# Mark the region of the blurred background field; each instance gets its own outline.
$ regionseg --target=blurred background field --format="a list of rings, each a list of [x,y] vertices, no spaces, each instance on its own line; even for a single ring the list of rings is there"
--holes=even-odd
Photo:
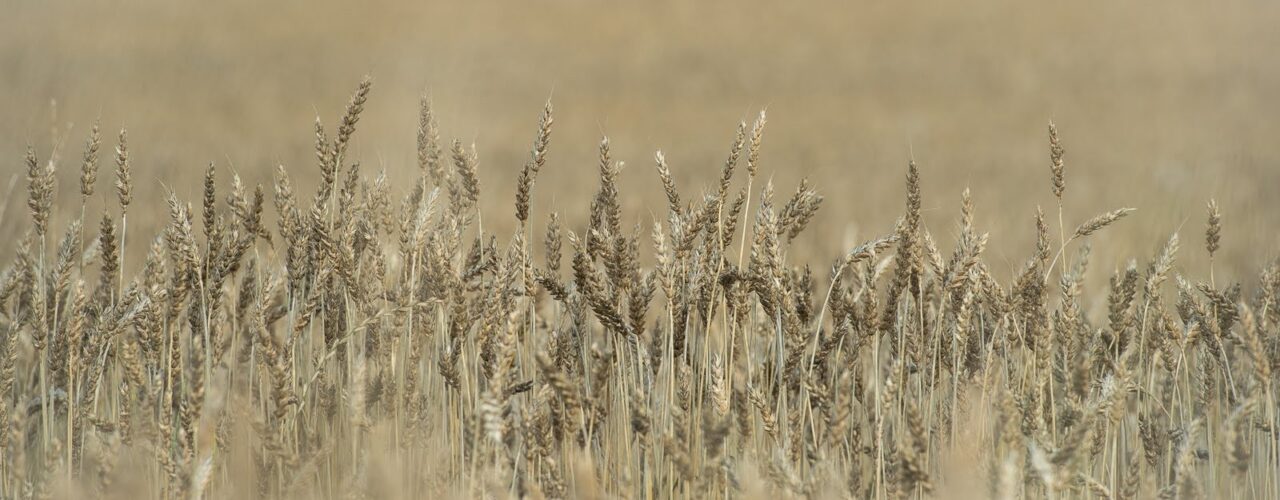
[[[390,2],[275,1],[173,2],[128,0],[92,2],[8,0],[0,27],[0,189],[17,177],[0,225],[0,235],[11,243],[26,227],[22,154],[29,143],[46,159],[60,142],[61,196],[72,206],[80,150],[94,119],[101,119],[108,150],[119,127],[128,127],[137,185],[129,232],[151,238],[163,220],[162,194],[167,187],[194,201],[199,191],[199,173],[213,161],[225,180],[233,170],[250,183],[269,183],[272,168],[283,163],[306,188],[313,184],[312,123],[317,114],[332,128],[360,76],[372,74],[376,84],[353,146],[366,169],[386,169],[393,180],[412,179],[418,94],[431,91],[446,141],[458,137],[479,147],[486,227],[510,227],[515,178],[532,140],[540,107],[550,97],[557,109],[549,162],[534,191],[534,221],[541,225],[549,210],[583,214],[595,184],[595,149],[601,134],[611,137],[615,159],[626,161],[622,193],[631,222],[648,225],[664,209],[651,157],[663,149],[687,197],[716,177],[737,123],[769,110],[762,169],[784,195],[807,176],[828,200],[799,245],[824,264],[851,241],[886,232],[901,210],[905,164],[912,155],[923,168],[926,220],[937,239],[949,248],[962,189],[971,188],[978,206],[978,225],[992,232],[991,259],[1015,267],[1033,248],[1035,206],[1054,212],[1049,183],[1046,123],[1056,122],[1067,150],[1067,226],[1121,205],[1140,209],[1094,244],[1095,271],[1108,273],[1130,257],[1147,258],[1172,231],[1183,229],[1182,266],[1204,265],[1200,242],[1206,201],[1218,198],[1226,224],[1218,275],[1245,281],[1280,248],[1280,61],[1273,49],[1280,46],[1280,4],[1271,1],[881,2],[664,1]],[[112,192],[101,184],[97,204]]]

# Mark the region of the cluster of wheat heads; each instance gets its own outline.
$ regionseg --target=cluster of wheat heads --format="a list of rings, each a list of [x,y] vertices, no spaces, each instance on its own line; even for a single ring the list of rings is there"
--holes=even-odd
[[[384,175],[368,178],[347,151],[371,87],[367,80],[355,92],[332,138],[318,120],[314,130],[320,186],[309,200],[296,194],[283,167],[277,170],[273,194],[233,179],[224,197],[210,166],[199,209],[169,195],[167,227],[152,240],[125,233],[132,181],[124,132],[115,153],[115,202],[87,233],[83,201],[94,196],[101,141],[96,127],[86,145],[80,176],[81,210],[60,234],[53,230],[56,162],[26,155],[31,225],[0,280],[0,495],[6,498],[65,496],[236,498],[269,497],[717,498],[754,496],[888,498],[1278,498],[1275,375],[1280,369],[1280,265],[1266,267],[1247,298],[1239,285],[1196,280],[1175,273],[1176,233],[1143,268],[1134,263],[1112,275],[1105,297],[1082,297],[1090,237],[1127,215],[1128,209],[1105,212],[1074,227],[1063,225],[1064,161],[1056,130],[1050,126],[1050,175],[1059,207],[1056,227],[1037,212],[1035,252],[1004,282],[982,259],[986,240],[966,192],[952,252],[944,255],[921,220],[921,179],[914,163],[907,168],[905,212],[894,228],[818,268],[788,262],[791,245],[823,201],[806,182],[785,201],[757,177],[764,120],[739,125],[718,183],[691,201],[679,192],[663,154],[654,156],[669,206],[651,227],[624,225],[619,201],[620,169],[604,139],[599,146],[599,186],[579,231],[566,230],[554,212],[536,229],[530,220],[534,182],[545,164],[554,119],[548,103],[515,188],[516,231],[503,241],[482,229],[476,152],[457,141],[443,146],[428,102],[423,100],[418,151],[419,177],[407,193],[395,193]],[[141,269],[121,269],[126,237],[149,248]],[[1204,246],[1211,256],[1218,248],[1221,217],[1211,202]]]

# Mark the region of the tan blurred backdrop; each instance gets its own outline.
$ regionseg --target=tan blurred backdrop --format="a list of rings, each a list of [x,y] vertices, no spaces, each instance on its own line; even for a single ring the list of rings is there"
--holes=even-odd
[[[902,205],[902,178],[909,155],[922,164],[928,224],[949,248],[961,190],[970,186],[978,204],[978,223],[992,232],[992,260],[1014,266],[1032,249],[1034,207],[1056,212],[1048,181],[1046,123],[1056,121],[1067,149],[1067,224],[1122,205],[1140,209],[1094,245],[1095,269],[1110,271],[1132,255],[1147,257],[1171,231],[1183,229],[1183,266],[1204,264],[1201,237],[1205,202],[1216,196],[1224,212],[1224,245],[1219,272],[1241,280],[1275,255],[1280,227],[1280,57],[1280,4],[1270,1],[883,2],[649,1],[390,2],[257,1],[187,2],[126,0],[90,2],[6,0],[0,25],[0,189],[18,175],[0,230],[7,237],[25,230],[22,152],[31,143],[45,159],[60,140],[63,206],[74,204],[74,170],[91,123],[99,118],[107,132],[128,126],[137,185],[130,231],[154,234],[165,188],[195,200],[203,166],[215,161],[224,179],[234,170],[251,182],[269,182],[271,167],[284,163],[298,179],[315,171],[311,159],[311,122],[317,114],[332,126],[361,75],[372,74],[376,85],[353,146],[367,169],[385,168],[395,180],[412,178],[417,95],[431,89],[445,138],[474,141],[479,148],[486,221],[510,220],[514,182],[547,97],[557,106],[549,163],[535,190],[535,215],[540,224],[550,208],[571,215],[584,211],[591,194],[596,142],[607,133],[616,158],[626,162],[624,199],[633,222],[649,224],[661,195],[651,164],[654,150],[663,149],[688,197],[716,176],[737,122],[769,110],[762,169],[783,192],[808,176],[828,199],[801,245],[826,261],[844,244],[888,229]],[[109,163],[103,168],[99,193],[108,193]]]

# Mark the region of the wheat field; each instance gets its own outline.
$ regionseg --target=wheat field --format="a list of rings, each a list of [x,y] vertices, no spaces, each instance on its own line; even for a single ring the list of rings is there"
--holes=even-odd
[[[0,498],[455,498],[1280,499],[1280,196],[1280,118],[1277,4],[1255,0],[1032,3],[1005,0],[954,3],[728,0],[476,2],[229,1],[197,6],[157,0],[51,1],[0,5],[0,276]]]
[[[129,137],[92,128],[78,162],[43,159],[34,148],[25,154],[28,222],[0,282],[2,490],[7,497],[414,498],[446,496],[498,498],[842,497],[877,498],[1276,498],[1280,493],[1275,376],[1280,367],[1280,263],[1267,263],[1247,286],[1216,278],[1213,258],[1230,236],[1230,219],[1210,200],[1196,229],[1172,233],[1155,253],[1130,262],[1097,288],[1083,283],[1094,242],[1127,229],[1129,206],[1068,213],[1062,203],[1074,194],[1070,163],[1056,126],[1048,125],[1043,185],[1057,205],[1025,215],[1037,237],[1016,273],[1007,277],[990,262],[978,201],[966,189],[953,213],[954,241],[940,241],[921,219],[928,181],[913,160],[901,166],[901,217],[829,260],[798,261],[793,246],[825,201],[807,181],[790,193],[777,190],[760,165],[767,115],[739,124],[715,183],[696,192],[679,186],[662,151],[651,162],[667,199],[649,224],[626,224],[619,199],[626,175],[605,138],[598,143],[598,186],[576,229],[539,210],[537,179],[547,163],[555,119],[551,101],[543,109],[509,203],[508,232],[485,229],[475,147],[442,139],[430,99],[421,100],[415,177],[397,180],[362,166],[350,149],[373,83],[360,83],[337,124],[315,123],[315,192],[295,190],[289,169],[279,167],[271,184],[252,186],[209,166],[199,199],[135,200]],[[159,234],[136,234],[128,219],[141,208],[166,207],[169,221]],[[1195,251],[1209,256],[1204,274],[1182,274],[1176,259]],[[54,203],[59,182],[79,186],[80,204]],[[121,264],[132,247],[145,249],[145,261],[133,270]],[[84,209],[98,193],[114,201],[102,214]]]

